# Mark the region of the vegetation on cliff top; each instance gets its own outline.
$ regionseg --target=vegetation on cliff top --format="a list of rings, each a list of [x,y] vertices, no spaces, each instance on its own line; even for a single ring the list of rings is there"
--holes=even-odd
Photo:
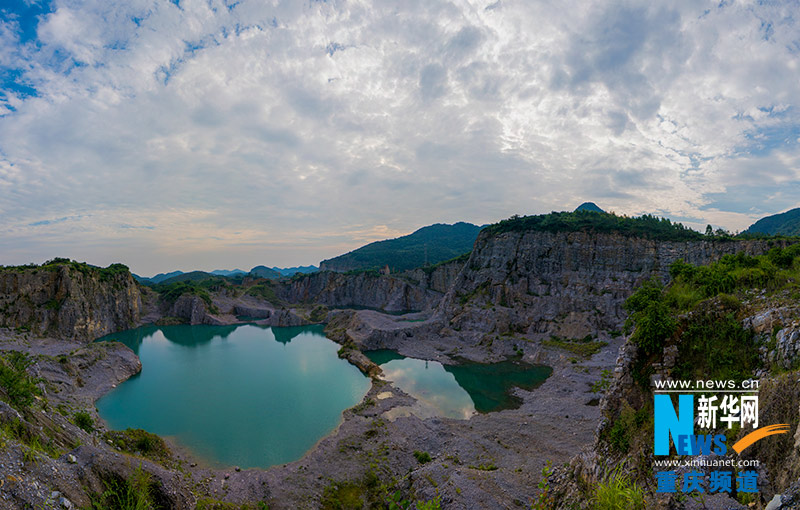
[[[213,283],[208,281],[198,282],[189,281],[187,282],[178,282],[167,284],[159,284],[153,287],[163,301],[171,305],[175,303],[182,295],[191,295],[199,297],[204,301],[207,306],[211,307],[214,303],[208,290],[213,287]]]
[[[663,241],[700,241],[704,240],[727,241],[738,239],[765,239],[786,238],[787,232],[756,233],[747,231],[737,235],[733,235],[722,229],[713,230],[709,225],[704,234],[671,220],[650,215],[635,217],[621,216],[611,213],[583,209],[572,212],[552,212],[548,214],[525,216],[515,216],[484,228],[485,233],[497,235],[505,232],[538,231],[555,233],[562,232],[613,233],[634,237]]]
[[[121,274],[129,273],[129,269],[126,265],[118,263],[112,264],[105,268],[95,266],[82,262],[75,261],[70,259],[58,257],[47,261],[40,265],[34,264],[30,264],[15,266],[0,266],[0,271],[25,272],[23,271],[42,269],[50,271],[55,271],[62,267],[66,267],[70,269],[81,273],[85,275],[95,275],[99,277],[101,281],[107,281],[112,279]]]
[[[617,233],[628,236],[642,237],[648,239],[672,241],[685,241],[702,240],[706,238],[703,234],[687,227],[680,223],[673,223],[670,219],[647,215],[637,217],[619,216],[613,213],[609,213],[585,210],[577,210],[573,212],[552,212],[547,214],[528,216],[514,216],[510,218],[489,226],[484,229],[487,233],[494,234],[518,231],[570,232]]]

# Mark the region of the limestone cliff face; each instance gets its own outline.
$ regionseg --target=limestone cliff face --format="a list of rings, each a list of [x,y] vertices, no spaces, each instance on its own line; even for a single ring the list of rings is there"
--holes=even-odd
[[[275,288],[279,298],[289,303],[311,303],[322,304],[333,307],[362,307],[377,308],[390,312],[430,309],[441,300],[442,294],[413,283],[409,280],[387,275],[375,275],[370,273],[348,274],[329,272],[317,272]]]
[[[464,266],[464,260],[456,260],[449,262],[443,263],[430,269],[419,268],[403,272],[399,275],[405,279],[409,280],[414,284],[443,294],[447,292],[454,283]]]
[[[666,281],[670,264],[679,259],[697,265],[706,264],[724,255],[741,251],[751,255],[765,253],[778,241],[703,241],[681,242],[657,241],[614,234],[529,232],[508,232],[494,235],[484,231],[478,238],[472,254],[439,306],[437,314],[454,331],[472,331],[497,334],[518,333],[542,337],[552,335],[576,338],[602,331],[621,329],[625,315],[621,305],[637,285],[656,274]]]
[[[203,299],[197,296],[189,294],[181,295],[173,304],[162,303],[162,313],[164,316],[180,318],[192,325],[203,324],[209,324],[216,325],[221,323],[215,317],[209,314],[206,304]]]
[[[140,293],[134,280],[128,271],[112,273],[91,268],[84,271],[79,270],[69,265],[56,265],[36,268],[11,268],[0,270],[0,324],[13,328],[26,328],[36,334],[87,341],[117,331],[134,327],[139,320],[142,306]]]

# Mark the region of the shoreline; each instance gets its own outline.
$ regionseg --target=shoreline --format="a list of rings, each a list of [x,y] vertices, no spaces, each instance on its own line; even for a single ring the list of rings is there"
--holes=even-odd
[[[596,396],[588,392],[588,385],[598,378],[601,370],[613,366],[621,339],[616,339],[591,358],[576,364],[570,362],[570,353],[549,348],[541,348],[524,356],[522,361],[552,366],[553,372],[541,385],[531,391],[515,388],[512,393],[522,401],[518,408],[474,415],[467,419],[407,416],[390,417],[392,408],[412,406],[418,401],[386,380],[371,378],[369,388],[358,404],[341,412],[339,424],[316,442],[297,460],[264,468],[235,470],[235,466],[218,466],[202,458],[170,437],[164,437],[181,467],[186,481],[209,497],[237,504],[255,501],[268,501],[272,508],[316,508],[307,498],[314,500],[334,481],[361,480],[369,470],[370,460],[378,451],[385,455],[379,471],[411,485],[420,499],[429,499],[439,494],[448,498],[448,508],[469,508],[473,501],[481,501],[490,506],[528,500],[534,496],[542,467],[549,460],[556,464],[566,462],[592,441],[599,418],[599,409],[588,402]],[[96,416],[95,401],[132,376],[134,372],[115,382],[74,389],[77,402],[87,402],[86,396],[92,394],[91,409]],[[435,342],[429,345],[416,342],[408,348],[418,359],[443,360]],[[423,466],[411,454],[416,450],[429,452],[433,460]],[[117,342],[108,344],[119,346],[107,350],[138,359],[129,348]],[[57,340],[39,339],[22,348],[30,352]],[[49,354],[76,346],[65,341],[60,347],[47,347]],[[378,393],[391,391],[391,398],[377,399]],[[474,466],[491,465],[495,470],[482,471]],[[82,346],[90,351],[98,348],[93,343]],[[507,488],[498,493],[500,484]]]

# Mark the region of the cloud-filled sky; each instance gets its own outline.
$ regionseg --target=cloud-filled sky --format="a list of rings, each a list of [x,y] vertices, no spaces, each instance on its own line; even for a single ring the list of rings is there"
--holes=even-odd
[[[760,1],[595,2],[583,0],[394,1],[132,0],[14,0],[0,10],[0,264],[28,263],[63,255],[103,266],[119,260],[145,276],[161,271],[311,264],[375,240],[403,235],[429,223],[467,221],[483,225],[509,216],[571,209],[587,199],[618,213],[663,215],[701,229],[707,224],[741,231],[758,218],[800,206],[800,3]]]

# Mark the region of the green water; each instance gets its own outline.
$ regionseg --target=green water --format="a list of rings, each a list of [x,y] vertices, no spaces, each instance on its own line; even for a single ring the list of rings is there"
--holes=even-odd
[[[443,365],[437,362],[407,358],[391,350],[377,350],[364,352],[372,361],[381,366],[387,379],[393,381],[396,386],[425,404],[434,408],[443,416],[455,418],[467,418],[476,412],[485,413],[518,407],[521,403],[520,399],[511,394],[512,388],[516,387],[531,390],[543,383],[552,372],[550,367],[511,361],[489,364],[466,363],[459,365]]]
[[[342,410],[359,403],[369,388],[369,381],[353,366],[337,357],[338,345],[324,337],[321,326],[273,328],[252,325],[230,326],[150,326],[110,335],[99,340],[118,340],[133,349],[142,361],[142,371],[99,400],[96,405],[101,416],[112,429],[139,428],[171,438],[211,464],[262,468],[297,460],[340,423]]]

